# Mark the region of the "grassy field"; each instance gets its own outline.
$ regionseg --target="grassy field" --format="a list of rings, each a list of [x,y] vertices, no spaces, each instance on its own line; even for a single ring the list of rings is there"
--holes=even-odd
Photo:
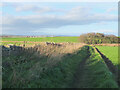
[[[40,42],[78,42],[78,37],[43,37],[35,38],[31,38],[27,37],[29,38],[26,37],[24,38],[2,38],[2,41],[27,41]]]
[[[50,45],[46,46],[44,45],[40,45],[32,47],[24,48],[22,50],[14,49],[14,50],[10,52],[5,50],[3,50],[3,58],[2,62],[3,66],[3,88],[9,87],[16,88],[26,87],[27,88],[54,88],[72,88],[77,87],[81,88],[85,87],[90,88],[94,87],[95,88],[118,88],[114,75],[110,72],[104,61],[100,56],[95,50],[93,47],[88,46],[84,46],[72,44],[68,44],[68,45],[59,47]]]
[[[25,42],[3,42],[1,43],[0,44],[0,45],[4,45],[13,44],[17,46],[23,45],[24,43]],[[26,46],[27,45],[34,45],[36,43],[32,42],[34,43],[27,43],[29,42],[25,43]],[[38,44],[39,44],[39,43],[38,42]]]
[[[111,73],[100,54],[91,46],[84,46],[87,44],[84,44],[78,43],[78,37],[44,37],[40,38],[3,38],[2,41],[2,45],[6,45],[7,47],[2,49],[2,63],[3,67],[2,72],[3,70],[3,88],[9,87],[10,88],[19,88],[23,87],[28,88],[118,88],[118,85],[116,81],[116,76],[112,73]],[[118,47],[108,46],[96,46],[100,51],[112,61],[114,65],[118,65]],[[53,45],[48,45],[43,42],[55,42],[60,43],[62,42],[61,46]],[[12,48],[11,48],[6,44],[16,44],[17,45]],[[24,41],[28,41],[25,47],[23,47]],[[64,42],[71,42],[69,43],[62,43]]]
[[[96,46],[104,55],[112,61],[114,65],[118,65],[118,47],[108,46]]]
[[[120,60],[119,62],[120,58],[119,54],[120,48],[120,47],[116,46],[115,47],[111,46],[95,46],[108,58],[110,58],[108,59],[112,61],[112,63],[118,68],[117,72],[118,70],[118,74],[116,75],[118,75],[118,79],[116,79],[120,82]],[[120,83],[118,84],[120,85]]]

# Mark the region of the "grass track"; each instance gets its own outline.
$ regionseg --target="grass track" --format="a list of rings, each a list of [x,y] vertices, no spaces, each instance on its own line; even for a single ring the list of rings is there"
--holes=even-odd
[[[84,46],[79,50],[71,54],[66,54],[62,59],[62,61],[58,62],[54,67],[50,67],[47,69],[43,70],[42,68],[46,62],[47,61],[47,57],[41,57],[41,58],[34,56],[36,55],[29,54],[29,57],[27,54],[23,53],[18,56],[3,57],[3,80],[3,88],[8,87],[16,87],[18,88],[23,87],[32,88],[30,87],[45,88],[62,88],[71,87],[71,85],[69,84],[73,83],[76,78],[75,75],[78,71],[79,73],[79,65],[83,64],[84,68],[81,69],[82,75],[78,74],[80,79],[77,79],[77,86],[76,86],[72,84],[73,86],[83,88],[81,87],[89,88],[93,88],[91,87],[98,88],[116,88],[118,87],[117,84],[114,79],[114,76],[108,69],[102,58],[100,56],[92,47],[89,47],[89,53],[87,50],[88,46]],[[27,62],[22,64],[18,63],[17,65],[12,65],[12,67],[10,67],[7,65],[5,65],[9,63],[12,64],[17,60],[21,60],[23,59],[27,59]],[[83,60],[87,60],[83,63],[82,62]],[[40,72],[41,69],[44,71],[42,72]],[[49,66],[50,63],[46,64]],[[89,56],[90,53],[90,58]],[[40,67],[41,66],[42,66],[41,68]]]
[[[57,63],[57,65],[53,67],[50,68],[50,67],[43,72],[41,74],[40,70],[45,67],[43,66],[46,65],[47,61],[47,57],[36,58],[34,55],[31,57],[31,54],[29,54],[29,56],[24,53],[16,57],[17,56],[12,57],[14,56],[7,57],[3,57],[3,88],[8,87],[34,87],[41,88],[39,87],[45,88],[66,87],[68,87],[68,85],[71,81],[71,77],[72,79],[74,72],[75,74],[76,67],[83,59],[87,57],[87,53],[85,48],[82,48],[77,54],[77,52],[72,54],[68,54],[64,56],[61,62]],[[19,64],[19,63],[16,65],[13,64],[11,68],[6,66],[5,64],[8,63],[14,63],[17,59],[21,60],[24,59],[25,57],[28,61],[27,63]],[[47,67],[51,64],[49,63],[48,62]],[[30,60],[32,57],[33,60]],[[33,76],[30,75],[34,74],[33,75]],[[30,71],[33,70],[32,72]],[[78,54],[79,52],[79,56]],[[35,68],[34,66],[35,64]],[[40,59],[42,60],[39,60]]]
[[[100,88],[118,88],[118,86],[115,80],[115,76],[110,72],[104,61],[98,53],[91,47],[90,46],[90,50],[89,50],[91,54],[89,58],[88,59],[83,62],[85,63],[80,63],[81,66],[78,67],[78,70],[76,74],[74,75],[78,77],[76,79],[75,77],[75,82],[73,84],[72,86],[71,84],[72,88],[78,87],[76,88],[95,88],[93,87]],[[79,71],[80,70],[82,71]],[[78,83],[75,83],[76,82]]]

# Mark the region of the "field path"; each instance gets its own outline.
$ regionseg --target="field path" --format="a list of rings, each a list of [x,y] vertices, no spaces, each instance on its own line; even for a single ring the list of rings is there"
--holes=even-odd
[[[84,75],[85,63],[87,59],[85,60],[83,60],[80,64],[74,76],[74,79],[71,85],[71,88],[80,88],[81,87],[82,89],[82,86],[83,88],[82,83],[84,79],[84,77],[83,79]]]
[[[84,84],[82,84],[84,81],[85,80],[84,77],[85,73],[84,75],[85,69],[84,71],[86,64],[85,66],[87,59],[88,59],[90,55],[86,58],[86,59],[81,62],[80,63],[78,68],[77,69],[75,75],[74,73],[74,77],[73,81],[70,86],[72,88],[83,88],[84,86]],[[88,55],[89,53],[89,46],[88,49],[87,48],[88,51]]]
[[[97,52],[95,54],[93,50],[92,52],[92,49],[89,47],[87,50],[88,57],[80,62],[78,68],[77,67],[76,72],[73,77],[73,80],[70,85],[70,88],[86,88],[101,87],[118,87],[118,86],[114,78],[110,78],[109,79],[107,78],[111,76],[109,76],[110,74],[110,72],[106,66],[104,62],[105,61],[100,60],[102,59]],[[109,82],[110,79],[114,81],[113,82],[112,84],[110,83]],[[106,74],[107,72],[108,74]],[[108,81],[106,80],[108,79]],[[105,81],[107,82],[104,82]],[[105,84],[102,84],[103,83]]]

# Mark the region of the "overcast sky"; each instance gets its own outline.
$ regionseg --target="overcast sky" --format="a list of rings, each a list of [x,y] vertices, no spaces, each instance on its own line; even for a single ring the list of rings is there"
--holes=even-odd
[[[39,2],[21,3],[23,2],[16,3],[11,2],[7,3],[0,4],[0,11],[3,11],[1,12],[0,15],[2,14],[2,23],[3,27],[2,34],[21,35],[67,35],[78,36],[81,34],[91,32],[98,32],[108,34],[112,34],[117,35],[118,33],[118,3],[116,2],[100,2],[96,3],[90,2],[74,2],[76,3],[70,2],[55,2],[46,3],[48,2]]]

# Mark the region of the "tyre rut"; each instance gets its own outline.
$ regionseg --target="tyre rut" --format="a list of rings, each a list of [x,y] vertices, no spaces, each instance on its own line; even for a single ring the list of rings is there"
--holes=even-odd
[[[116,76],[116,80],[119,86],[120,86],[120,82],[118,78],[119,78],[119,74],[118,73],[120,72],[116,66],[114,66],[112,62],[110,62],[112,61],[108,59],[105,55],[101,53],[99,49],[94,46],[97,51],[101,56],[105,62],[110,71]]]
[[[83,79],[84,74],[85,64],[90,55],[89,54],[90,54],[89,51],[89,46],[87,49],[88,53],[88,58],[87,56],[86,59],[81,61],[77,69],[75,74],[74,75],[73,81],[70,85],[71,88],[81,88],[82,86],[82,82],[81,82]]]

